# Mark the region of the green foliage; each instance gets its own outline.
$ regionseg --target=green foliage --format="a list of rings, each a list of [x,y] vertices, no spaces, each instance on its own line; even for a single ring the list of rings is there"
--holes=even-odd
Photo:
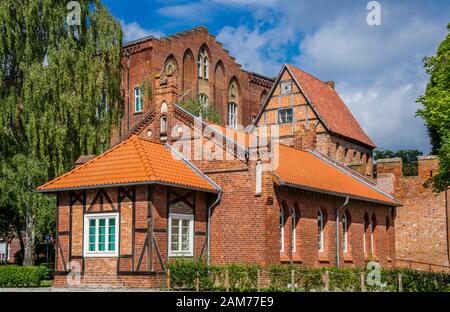
[[[418,150],[399,150],[397,151],[381,149],[377,149],[374,153],[374,160],[389,158],[398,157],[402,158],[403,168],[403,175],[408,176],[414,176],[418,175],[418,157],[423,155],[423,152]]]
[[[206,107],[200,102],[198,98],[188,98],[179,103],[181,107],[182,107],[192,114],[196,116],[200,116],[205,120],[214,123],[221,123],[221,114],[216,111],[213,104],[209,103],[207,107]]]
[[[30,264],[35,237],[39,237],[42,232],[54,231],[54,214],[55,200],[33,193],[36,187],[70,169],[78,156],[82,154],[96,154],[106,150],[110,141],[112,127],[119,123],[121,112],[121,46],[122,36],[121,27],[99,0],[79,0],[81,11],[81,25],[71,26],[66,24],[67,11],[67,1],[49,0],[42,1],[20,0],[1,0],[0,5],[0,139],[2,143],[0,150],[0,219],[10,221],[1,223],[3,230],[19,234],[24,233],[25,249],[25,263]]]
[[[196,262],[189,260],[182,259],[173,261],[169,265],[171,280],[171,285],[174,289],[195,290],[198,282],[199,290],[217,290],[224,291],[228,287],[230,291],[255,291],[258,287],[258,269],[262,277],[268,275],[269,281],[268,288],[262,289],[268,291],[292,291],[292,271],[294,279],[295,291],[325,291],[325,280],[326,270],[329,278],[329,291],[343,291],[348,292],[361,291],[361,273],[365,281],[364,286],[366,291],[399,291],[399,274],[402,274],[403,286],[403,291],[409,292],[428,291],[450,291],[450,275],[442,273],[424,272],[401,269],[381,271],[381,284],[370,283],[370,272],[357,268],[306,268],[295,264],[273,265],[266,271],[256,265],[242,265],[238,264],[222,265],[215,265],[208,268],[204,262]]]
[[[241,264],[232,264],[224,266],[212,266],[208,267],[203,261],[194,261],[182,259],[178,259],[169,264],[171,280],[171,286],[177,289],[186,289],[191,290],[196,289],[198,278],[198,285],[200,290],[218,290],[225,291],[227,283],[230,291],[247,291],[256,290],[257,286],[257,274],[258,266]]]
[[[32,266],[34,267],[25,267],[13,265],[8,265],[6,266],[0,266],[0,287],[39,287],[42,280],[46,279],[47,275],[47,270],[43,267]]]
[[[449,33],[439,46],[436,55],[424,58],[424,66],[426,71],[430,76],[426,89],[425,94],[417,99],[418,103],[422,104],[422,108],[418,110],[417,115],[424,119],[430,135],[433,148],[433,152],[438,154],[440,162],[440,167],[437,175],[431,178],[427,185],[432,184],[434,191],[438,192],[446,190],[450,185],[450,88],[450,33]],[[447,28],[450,31],[450,23]]]
[[[153,91],[151,81],[148,79],[144,79],[141,83],[140,87],[143,92],[144,98],[144,105],[145,107],[146,103],[151,103],[151,101],[153,98]]]

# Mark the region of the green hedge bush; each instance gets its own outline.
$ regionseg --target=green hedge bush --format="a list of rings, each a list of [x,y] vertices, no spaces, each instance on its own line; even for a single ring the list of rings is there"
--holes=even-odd
[[[169,263],[171,286],[175,289],[183,289],[192,290],[197,288],[197,279],[199,290],[226,290],[227,284],[230,291],[249,291],[257,289],[257,274],[258,266],[252,265],[233,264],[225,266],[207,266],[203,261],[195,262],[183,259],[179,259]],[[228,272],[228,282],[226,282],[227,278],[227,270]]]
[[[399,291],[399,274],[402,274],[402,288],[404,292],[445,291],[450,291],[450,275],[443,273],[424,272],[401,269],[381,271],[381,285],[369,285],[367,278],[369,272],[356,268],[306,268],[296,265],[289,264],[283,265],[275,265],[263,270],[258,265],[247,265],[235,264],[209,267],[203,262],[195,262],[188,260],[177,260],[169,264],[172,288],[192,290],[199,288],[199,290],[223,290],[227,288],[231,291],[256,291],[258,286],[258,269],[261,269],[261,278],[269,278],[268,288],[261,290],[274,291],[292,291],[292,271],[294,271],[294,279],[295,291],[325,291],[325,274],[329,275],[328,291],[361,291],[361,274],[364,274],[364,290],[369,291]],[[226,276],[228,273],[228,281]]]
[[[28,267],[12,265],[8,265],[4,266],[0,266],[0,287],[36,287],[40,286],[40,282],[45,279],[48,275],[48,270],[44,267],[36,266],[32,267]]]

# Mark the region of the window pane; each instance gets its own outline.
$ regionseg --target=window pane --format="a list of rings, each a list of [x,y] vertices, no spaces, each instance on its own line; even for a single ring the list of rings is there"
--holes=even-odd
[[[89,219],[89,251],[95,251],[95,247],[96,231],[96,221],[95,219],[91,219],[90,221]]]
[[[188,220],[183,219],[182,222],[182,250],[185,251],[189,251],[189,247],[190,225],[190,221]]]
[[[171,224],[171,246],[170,244],[171,251],[178,251],[179,249],[179,219],[172,219]]]

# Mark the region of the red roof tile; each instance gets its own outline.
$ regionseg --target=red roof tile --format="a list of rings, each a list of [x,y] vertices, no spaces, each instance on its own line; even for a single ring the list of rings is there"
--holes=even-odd
[[[385,203],[391,205],[402,205],[397,201],[368,183],[330,163],[320,157],[309,151],[299,150],[283,145],[279,145],[278,156],[278,166],[274,172],[275,176],[275,182],[282,184],[293,186],[313,191],[334,194],[368,201]]]
[[[349,110],[336,91],[324,82],[292,65],[287,65],[287,68],[291,71],[304,93],[318,113],[320,118],[325,122],[326,126],[331,132],[356,140],[372,147],[376,147],[375,143],[368,137],[355,118]]]
[[[82,188],[120,185],[125,184],[150,183],[157,183],[168,184],[181,187],[193,188],[208,191],[218,191],[217,187],[205,176],[181,159],[175,159],[169,147],[159,143],[140,138],[134,134],[128,139],[104,153],[86,163],[47,183],[39,187],[37,191],[49,191]]]

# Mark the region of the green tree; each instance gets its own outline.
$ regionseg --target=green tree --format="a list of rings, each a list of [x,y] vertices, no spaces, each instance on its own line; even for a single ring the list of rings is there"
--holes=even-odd
[[[112,127],[118,124],[121,114],[120,67],[122,34],[120,26],[99,0],[80,0],[79,25],[68,25],[67,14],[74,10],[66,8],[68,1],[52,0],[1,0],[0,5],[0,137],[2,144],[0,155],[1,168],[0,199],[0,211],[14,215],[9,225],[16,232],[24,235],[24,265],[34,264],[34,253],[35,239],[40,237],[43,231],[49,231],[54,223],[55,200],[32,192],[41,184],[61,174],[71,168],[75,159],[81,154],[93,154],[101,152],[108,147]]]
[[[432,184],[434,191],[439,192],[447,189],[450,185],[450,33],[449,33],[439,46],[436,55],[424,58],[424,67],[426,71],[430,76],[424,95],[419,97],[416,101],[424,106],[416,113],[424,119],[429,132],[433,149],[433,153],[437,153],[439,157],[440,165],[438,173],[429,180],[427,184]],[[450,31],[450,24],[446,27]]]
[[[403,174],[406,176],[414,176],[418,174],[418,157],[424,154],[423,152],[418,150],[399,150],[397,151],[381,149],[374,150],[374,160],[382,159],[387,158],[399,157],[402,159],[403,169]]]
[[[211,102],[207,105],[202,104],[198,98],[194,98],[190,97],[192,98],[187,98],[183,100],[180,104],[181,106],[192,114],[198,116],[207,121],[214,123],[221,123],[221,115],[215,110],[214,106]]]

